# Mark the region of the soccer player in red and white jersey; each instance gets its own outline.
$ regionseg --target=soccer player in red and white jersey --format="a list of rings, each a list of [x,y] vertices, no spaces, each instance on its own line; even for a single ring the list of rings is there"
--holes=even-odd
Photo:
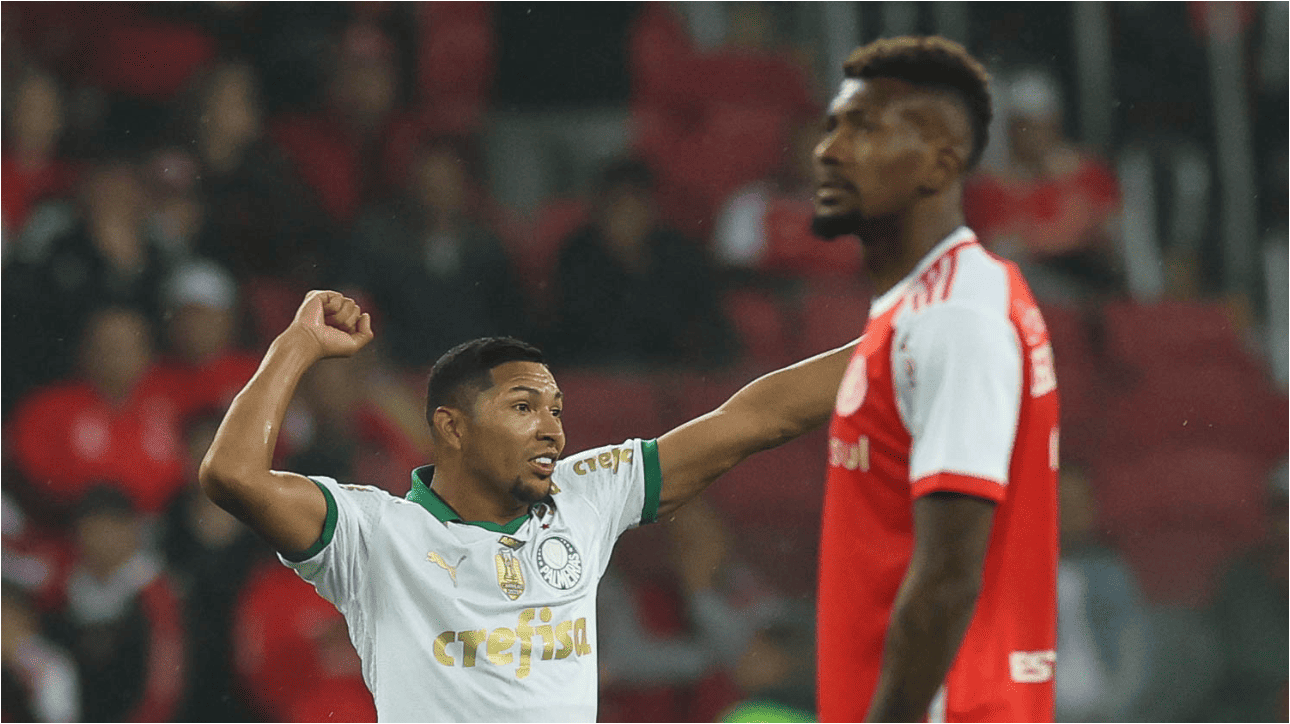
[[[819,712],[821,721],[1052,721],[1056,628],[1058,398],[1048,331],[1017,268],[985,251],[962,219],[963,177],[981,157],[991,113],[987,73],[961,46],[937,36],[884,39],[857,49],[844,65],[846,79],[827,113],[825,134],[814,154],[819,182],[812,228],[825,239],[855,234],[863,244],[866,267],[877,293],[867,326],[839,386],[830,428],[829,469],[823,517],[819,598]]]

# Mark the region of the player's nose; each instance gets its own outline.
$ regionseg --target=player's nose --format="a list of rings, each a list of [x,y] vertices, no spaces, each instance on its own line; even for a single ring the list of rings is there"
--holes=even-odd
[[[546,414],[542,415],[542,419],[537,431],[537,436],[541,440],[555,443],[560,449],[563,449],[565,437],[561,418],[549,411]]]

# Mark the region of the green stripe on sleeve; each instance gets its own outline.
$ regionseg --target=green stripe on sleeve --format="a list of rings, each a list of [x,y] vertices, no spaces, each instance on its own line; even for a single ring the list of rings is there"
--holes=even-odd
[[[641,524],[654,523],[657,519],[662,484],[661,471],[656,440],[642,440],[641,447],[644,466],[644,477],[645,497],[641,517]]]
[[[326,514],[323,528],[317,541],[305,551],[289,555],[285,553],[281,555],[290,562],[301,562],[312,558],[324,549],[331,541],[334,536],[338,515],[337,505],[332,492],[324,485],[315,480],[310,479],[322,492],[326,500]]]

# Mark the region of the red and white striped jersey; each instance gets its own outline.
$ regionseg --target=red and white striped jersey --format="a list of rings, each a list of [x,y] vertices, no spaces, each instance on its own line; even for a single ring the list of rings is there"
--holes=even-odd
[[[889,617],[913,550],[912,500],[942,490],[994,500],[996,507],[980,596],[964,642],[928,717],[950,721],[1051,721],[1053,717],[1053,671],[1056,630],[1058,395],[1048,330],[1017,267],[986,252],[964,226],[939,243],[902,282],[874,301],[867,326],[841,384],[830,429],[829,468],[823,518],[819,598],[819,704],[821,721],[858,721],[864,718],[877,685]]]

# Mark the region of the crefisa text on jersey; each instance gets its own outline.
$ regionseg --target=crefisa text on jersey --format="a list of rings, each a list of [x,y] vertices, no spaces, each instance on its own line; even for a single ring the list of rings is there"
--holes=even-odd
[[[553,616],[550,608],[544,606],[540,611],[530,607],[520,612],[516,628],[499,627],[492,630],[445,631],[436,637],[433,644],[433,655],[438,664],[448,667],[461,666],[465,668],[475,667],[481,656],[494,666],[507,666],[516,662],[515,643],[519,643],[517,678],[523,679],[530,674],[535,636],[541,640],[540,660],[561,660],[573,655],[582,656],[592,654],[585,617],[551,624]],[[531,625],[536,617],[540,625]]]

